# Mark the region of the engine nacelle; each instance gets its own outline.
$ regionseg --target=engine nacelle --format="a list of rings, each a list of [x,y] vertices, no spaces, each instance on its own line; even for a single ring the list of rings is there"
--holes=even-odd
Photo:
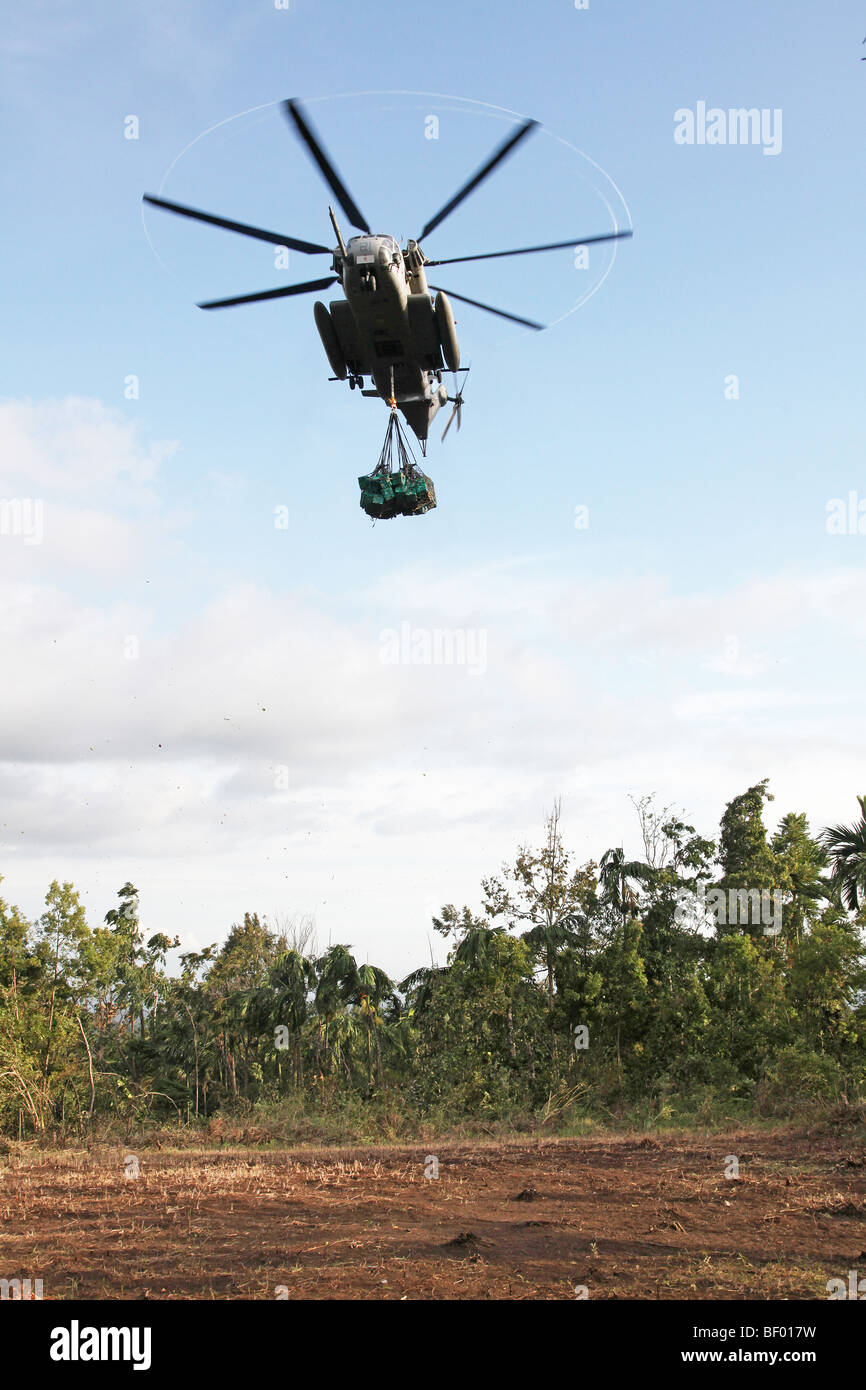
[[[447,296],[443,291],[438,291],[435,300],[434,309],[442,352],[447,367],[452,371],[457,371],[460,366],[460,355],[454,318],[450,303]]]
[[[428,293],[411,293],[407,299],[407,311],[410,330],[415,350],[425,370],[436,370],[441,366],[440,341],[438,326],[432,302]]]
[[[350,374],[358,376],[370,375],[372,370],[371,363],[364,359],[357,329],[351,307],[345,299],[336,299],[330,302],[330,313],[332,326],[335,332],[340,349]]]
[[[314,303],[314,316],[317,328],[332,371],[338,379],[344,380],[347,375],[347,364],[344,356],[327,306],[319,300]]]

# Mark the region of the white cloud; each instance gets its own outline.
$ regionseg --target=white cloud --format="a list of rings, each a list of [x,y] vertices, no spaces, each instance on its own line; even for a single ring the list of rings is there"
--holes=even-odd
[[[44,583],[49,577],[66,581],[75,570],[96,576],[133,572],[153,547],[164,543],[157,489],[160,466],[178,449],[176,442],[148,442],[140,425],[94,399],[72,397],[44,402],[0,400],[0,499],[6,500],[7,525],[0,529],[0,578]],[[14,527],[12,507],[30,519],[38,511],[39,543],[25,542],[22,527]]]
[[[121,481],[143,501],[153,500],[147,485],[152,482],[162,462],[176,450],[176,443],[143,444],[140,425],[93,398],[70,397],[52,401],[0,400],[0,494],[17,495],[24,484],[23,495],[38,495],[41,489],[55,490],[68,496],[98,488],[110,496],[111,485]]]
[[[762,711],[781,711],[817,704],[834,704],[837,698],[831,694],[825,693],[814,696],[804,692],[756,690],[744,691],[721,690],[700,692],[683,696],[674,702],[674,713],[679,718],[690,720],[740,715],[745,712]]]
[[[87,561],[117,567],[168,529],[150,500],[165,447],[149,445],[133,425],[94,401],[46,405],[8,402],[0,410],[6,476],[20,485],[53,487],[64,519],[50,577],[6,537],[0,545],[0,640],[8,672],[0,693],[0,846],[9,895],[34,912],[52,876],[76,880],[100,917],[121,883],[132,877],[162,926],[198,943],[215,938],[245,909],[317,910],[322,931],[408,968],[424,954],[429,900],[477,901],[479,879],[539,830],[546,807],[561,792],[568,837],[582,860],[613,843],[639,848],[628,793],[654,789],[712,835],[725,801],[764,775],[774,780],[780,811],[805,808],[815,817],[842,816],[852,792],[862,674],[840,665],[841,653],[855,663],[866,603],[866,576],[855,570],[756,579],[711,592],[674,593],[663,575],[595,582],[558,573],[540,556],[486,565],[409,567],[337,602],[310,589],[282,592],[231,580],[204,604],[178,615],[162,603],[121,602],[108,585],[85,602],[74,581]],[[464,665],[384,664],[380,633],[405,621],[417,630],[472,628],[485,634],[485,670],[473,676]],[[132,504],[143,522],[119,515]]]

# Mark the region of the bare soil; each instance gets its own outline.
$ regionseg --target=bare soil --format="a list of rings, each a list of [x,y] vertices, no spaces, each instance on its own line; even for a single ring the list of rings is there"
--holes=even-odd
[[[503,1143],[433,1143],[419,1149],[139,1151],[139,1177],[126,1177],[128,1149],[12,1153],[0,1169],[0,1275],[43,1279],[45,1299],[486,1299],[827,1299],[827,1281],[856,1268],[866,1277],[866,1169],[862,1131],[840,1128],[821,1131],[740,1131],[724,1137],[682,1133],[643,1137],[519,1140]],[[739,1159],[739,1180],[725,1176],[730,1155]]]

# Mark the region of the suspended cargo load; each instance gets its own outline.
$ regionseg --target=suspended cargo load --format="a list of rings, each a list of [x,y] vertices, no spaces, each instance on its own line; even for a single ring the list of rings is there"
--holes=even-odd
[[[416,469],[406,482],[406,502],[411,505],[411,510],[403,512],[408,515],[421,515],[436,506],[435,489],[432,480],[427,475]]]
[[[398,515],[410,516],[423,514],[436,506],[435,488],[431,479],[418,468],[407,447],[396,411],[392,409],[385,441],[379,461],[372,473],[357,478],[361,489],[360,507],[373,519],[390,519]]]

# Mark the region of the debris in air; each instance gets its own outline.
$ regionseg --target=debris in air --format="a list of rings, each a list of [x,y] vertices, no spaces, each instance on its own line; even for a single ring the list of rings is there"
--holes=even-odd
[[[433,481],[418,468],[401,427],[395,404],[392,399],[388,428],[379,461],[371,474],[359,477],[358,481],[361,489],[360,505],[367,515],[375,519],[389,519],[398,515],[409,516],[422,515],[437,505]]]

